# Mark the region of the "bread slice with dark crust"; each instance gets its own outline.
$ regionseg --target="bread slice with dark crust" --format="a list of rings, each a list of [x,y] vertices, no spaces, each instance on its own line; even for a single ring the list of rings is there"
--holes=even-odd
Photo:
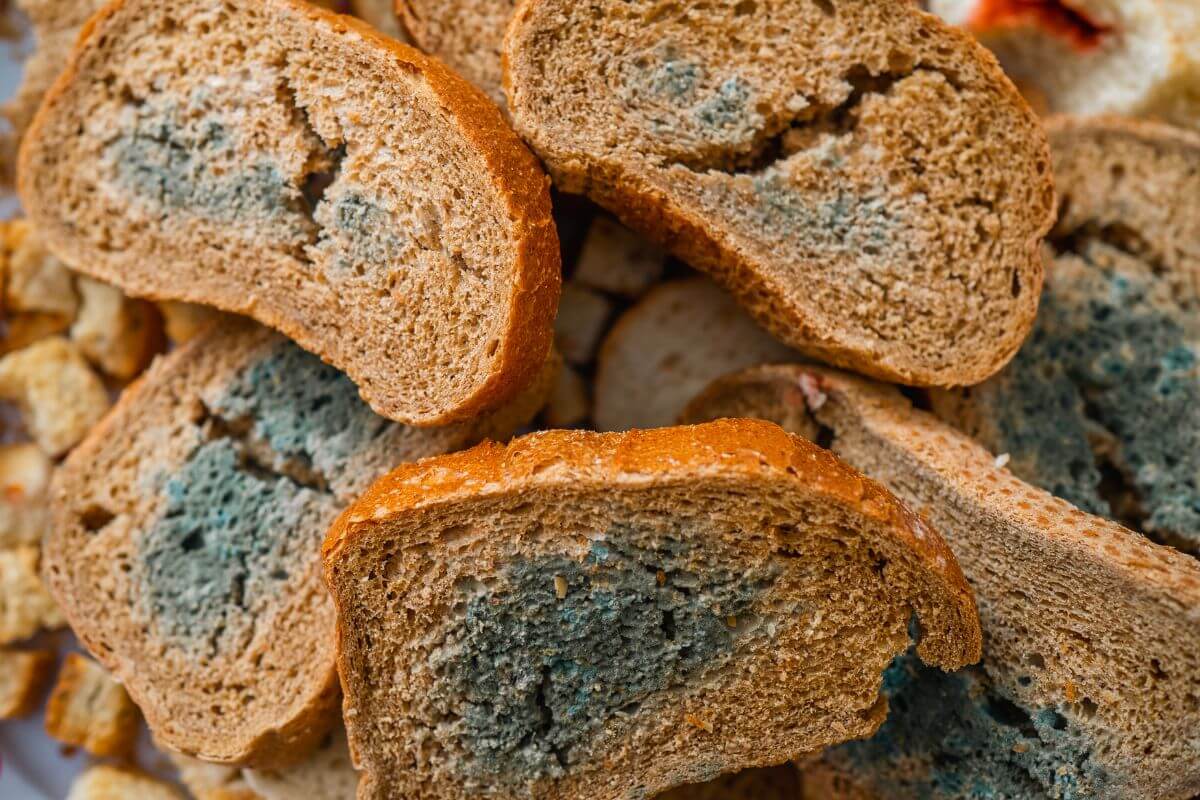
[[[1074,797],[1117,798],[1182,798],[1200,792],[1200,625],[1200,563],[1018,480],[988,451],[925,411],[916,410],[897,390],[831,370],[796,365],[754,368],[718,381],[691,405],[685,420],[751,416],[788,421],[794,430],[824,442],[848,463],[889,488],[945,535],[977,596],[984,639],[984,657],[979,667],[949,676],[921,666],[911,657],[899,659],[885,674],[884,691],[893,712],[874,738],[830,750],[824,758],[840,777],[826,786],[857,785],[870,790],[861,796],[1027,800]]]
[[[21,146],[20,191],[23,204],[54,252],[74,267],[136,295],[209,304],[252,317],[279,330],[349,375],[378,414],[409,424],[439,426],[502,406],[533,380],[549,351],[560,280],[560,260],[546,177],[537,162],[483,95],[440,63],[352,18],[332,14],[295,0],[120,0],[93,17]]]
[[[1047,144],[1039,122],[986,49],[907,0],[721,0],[700,4],[631,0],[527,0],[519,5],[505,39],[506,90],[515,127],[542,156],[559,188],[586,194],[691,264],[709,272],[779,339],[814,357],[884,379],[919,385],[958,386],[985,380],[1014,355],[1033,321],[1043,276],[1038,247],[1054,216]]]
[[[413,429],[378,417],[362,402],[349,379],[276,333],[244,320],[199,336],[154,364],[58,470],[51,491],[53,525],[44,546],[43,570],[49,586],[83,645],[128,688],[159,744],[210,761],[270,767],[300,760],[317,744],[338,715],[332,606],[320,578],[319,545],[331,521],[373,480],[400,462],[469,446],[485,436],[505,436],[532,417],[548,389],[549,373],[504,410],[469,423],[434,429]]]
[[[364,775],[358,798],[637,798],[741,768],[773,764],[873,731],[887,712],[878,700],[880,670],[908,646],[910,617],[919,616],[919,654],[928,662],[953,670],[980,655],[974,604],[953,557],[936,533],[889,493],[807,442],[762,422],[739,421],[623,434],[553,431],[400,467],[376,483],[332,526],[324,547],[326,578],[338,610],[339,663],[351,749]]]
[[[983,384],[958,391],[932,393],[935,413],[978,439],[992,452],[1009,454],[1013,473],[1089,511],[1121,521],[1157,540],[1200,556],[1200,217],[1200,135],[1165,125],[1114,118],[1091,120],[1057,118],[1048,124],[1062,215],[1051,237],[1053,253],[1042,301],[1042,312],[1028,341],[1005,369]]]

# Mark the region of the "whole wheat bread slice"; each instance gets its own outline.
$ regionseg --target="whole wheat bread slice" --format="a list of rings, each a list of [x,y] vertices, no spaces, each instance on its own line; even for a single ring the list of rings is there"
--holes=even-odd
[[[810,355],[878,377],[919,385],[957,386],[983,381],[1012,357],[1033,322],[1043,276],[1037,246],[1052,222],[1053,198],[1045,136],[1037,119],[984,48],[907,0],[721,0],[701,4],[627,0],[528,0],[519,6],[506,37],[506,89],[515,126],[544,159],[558,187],[586,194],[691,264],[709,272],[778,338]]]
[[[941,538],[891,495],[823,451],[773,425],[748,421],[620,434],[551,431],[399,468],[380,480],[332,526],[324,547],[327,581],[338,610],[339,664],[351,750],[364,774],[358,798],[634,798],[741,768],[772,764],[874,731],[887,712],[878,699],[880,671],[908,646],[910,617],[920,616],[918,654],[948,670],[976,660],[979,644],[973,599]]]
[[[76,268],[137,295],[204,303],[249,316],[277,329],[349,375],[378,414],[411,424],[434,425],[458,421],[501,405],[530,383],[545,362],[559,286],[559,257],[546,176],[491,103],[439,63],[359,22],[292,0],[125,0],[111,4],[89,22],[63,76],[51,90],[21,148],[21,200],[53,251]]]
[[[600,431],[663,427],[673,425],[686,404],[711,381],[732,371],[759,364],[797,361],[798,354],[770,336],[739,307],[732,296],[705,278],[692,278],[661,283],[618,319],[606,336],[599,354],[596,373],[594,421]]]
[[[846,462],[889,488],[946,536],[977,596],[985,641],[981,667],[949,676],[921,666],[911,657],[899,659],[886,673],[884,687],[893,711],[874,739],[833,749],[825,757],[841,777],[827,786],[853,784],[867,787],[877,798],[919,797],[937,800],[972,797],[1021,800],[1079,797],[1116,798],[1182,798],[1200,791],[1200,624],[1200,562],[1079,509],[1015,478],[988,451],[928,413],[915,409],[897,390],[830,370],[794,365],[755,368],[718,381],[689,407],[685,420],[748,415],[787,422],[794,430],[825,443]]]
[[[990,451],[1010,454],[1012,472],[1091,512],[1117,519],[1163,543],[1200,555],[1200,302],[1200,136],[1164,125],[1119,119],[1075,120],[1060,117],[1049,124],[1055,175],[1063,211],[1051,238],[1054,250],[1038,321],[1030,338],[1010,365],[984,384],[964,390],[932,394],[935,412],[981,441]]]
[[[1033,87],[1051,112],[1087,115],[1112,114],[1156,117],[1193,128],[1200,128],[1200,19],[1193,0],[1076,0],[1032,3],[1019,0],[929,0],[928,8],[944,18],[971,31],[996,54],[1007,73],[1024,86]]]
[[[501,53],[504,35],[515,4],[514,0],[395,0],[396,10],[414,41],[421,49],[443,60],[460,74],[482,90],[502,108],[506,106],[502,83]]]
[[[153,365],[57,471],[51,490],[53,525],[44,547],[43,572],[80,641],[128,688],[158,742],[181,753],[213,761],[268,767],[299,760],[318,743],[338,715],[332,606],[320,578],[319,545],[330,523],[370,482],[400,462],[464,447],[487,435],[504,436],[533,416],[549,383],[548,374],[515,402],[493,416],[451,427],[416,430],[378,417],[361,401],[348,378],[270,330],[242,320],[201,335]]]

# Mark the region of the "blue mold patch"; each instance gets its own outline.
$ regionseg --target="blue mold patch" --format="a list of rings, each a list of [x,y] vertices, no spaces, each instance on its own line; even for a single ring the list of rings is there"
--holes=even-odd
[[[836,767],[884,797],[903,797],[924,800],[1075,800],[1093,796],[1109,782],[1104,769],[1095,763],[1087,736],[1054,708],[1028,709],[1013,701],[976,669],[948,674],[924,665],[911,653],[900,656],[884,674],[883,692],[889,699],[891,713],[874,738],[837,747],[826,756]]]
[[[1091,512],[1139,525],[1148,535],[1200,553],[1200,372],[1197,368],[1197,345],[1187,333],[1197,328],[1196,311],[1180,306],[1151,273],[1119,270],[1120,261],[1099,244],[1091,246],[1080,269],[1048,283],[1035,329],[1012,364],[990,384],[985,400],[996,429],[995,450],[1011,454],[1014,473]],[[1125,493],[1109,491],[1106,481],[1126,485]]]
[[[732,651],[741,633],[729,623],[747,611],[776,578],[772,567],[733,571],[717,563],[706,563],[699,573],[680,541],[664,542],[651,551],[628,543],[628,534],[615,529],[581,561],[555,556],[511,563],[501,573],[501,584],[493,590],[464,597],[466,612],[460,628],[451,633],[446,650],[453,653],[437,672],[443,676],[439,696],[448,698],[454,713],[462,717],[461,749],[471,757],[462,769],[468,776],[517,784],[564,773],[572,764],[572,751],[615,714],[634,713],[645,698],[687,683]]]
[[[285,342],[235,377],[223,396],[213,403],[213,411],[226,419],[252,420],[251,434],[284,459],[295,461],[322,475],[335,475],[344,468],[351,456],[391,427],[391,423],[374,413],[360,397],[354,383],[341,372],[290,342]]]
[[[234,617],[248,613],[256,596],[277,591],[299,565],[304,569],[316,556],[328,518],[312,515],[321,496],[282,477],[265,477],[245,468],[238,448],[230,439],[217,439],[199,447],[177,473],[165,481],[166,508],[161,518],[138,540],[139,556],[144,569],[141,599],[162,637],[192,653],[215,653],[221,634],[236,627]]]

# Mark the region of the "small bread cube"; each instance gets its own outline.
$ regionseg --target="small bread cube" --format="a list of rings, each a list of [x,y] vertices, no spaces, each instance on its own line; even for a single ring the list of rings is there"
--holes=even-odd
[[[49,650],[15,651],[11,650],[0,650],[0,719],[11,719],[27,716],[35,710],[52,673],[55,657],[54,652]]]
[[[61,337],[51,337],[0,358],[0,398],[16,402],[21,409],[25,424],[33,438],[48,455],[56,457],[63,454],[80,441],[107,410],[111,402],[104,385],[74,344]]]
[[[567,282],[563,287],[555,325],[556,343],[564,358],[568,363],[580,365],[589,363],[594,356],[613,309],[613,303],[603,296],[575,282]]]
[[[163,319],[167,338],[176,344],[183,344],[211,325],[219,323],[222,318],[228,316],[217,309],[202,305],[177,301],[164,301],[156,304]]]
[[[129,380],[137,376],[164,347],[165,343],[161,318],[152,303],[127,297],[115,287],[80,275],[77,284],[81,300],[79,312],[70,332],[71,338],[87,358],[105,373],[120,380]]]
[[[75,780],[66,800],[184,800],[184,796],[170,785],[138,770],[101,765],[97,765],[89,768]]]
[[[581,425],[587,421],[591,412],[588,388],[585,381],[576,370],[564,364],[559,371],[546,407],[543,412],[543,422],[547,428],[567,428]]]
[[[65,315],[37,312],[19,312],[11,315],[3,321],[3,335],[0,339],[0,355],[22,349],[41,339],[66,332],[71,326],[71,319]]]
[[[262,800],[261,796],[250,787],[245,779],[240,767],[211,763],[178,754],[171,753],[170,757],[178,771],[180,780],[195,800]]]
[[[7,644],[28,638],[42,630],[60,627],[65,623],[61,613],[42,582],[38,573],[39,549],[36,545],[25,545],[9,549],[0,550],[0,644]]]
[[[130,754],[136,742],[139,722],[138,711],[122,685],[113,679],[99,664],[77,653],[70,653],[64,662],[47,704],[45,726],[48,733],[61,742],[83,748],[91,754],[102,757],[124,757]]]
[[[51,460],[37,445],[30,443],[0,445],[0,548],[10,548],[20,545],[34,545],[40,541],[48,524],[47,491],[53,468]]]
[[[663,274],[666,260],[663,251],[611,218],[603,215],[596,217],[589,228],[579,257],[573,279],[582,284],[599,290],[634,298],[640,297],[650,286],[660,280]]]
[[[60,315],[72,319],[77,311],[78,301],[74,286],[74,276],[64,264],[43,247],[35,232],[26,220],[18,219],[4,223],[3,271],[5,276],[4,308],[10,312],[40,312]]]

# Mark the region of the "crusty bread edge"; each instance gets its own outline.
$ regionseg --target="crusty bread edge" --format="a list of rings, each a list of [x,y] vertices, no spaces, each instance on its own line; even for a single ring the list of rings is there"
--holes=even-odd
[[[582,157],[570,160],[570,167],[547,165],[557,187],[569,192],[586,194],[617,215],[621,221],[690,264],[706,271],[718,284],[735,295],[742,306],[775,337],[802,352],[832,364],[882,380],[920,386],[951,388],[979,383],[998,372],[1014,357],[1035,322],[1044,274],[1040,248],[1042,240],[1052,228],[1057,215],[1053,181],[1047,168],[1041,193],[1044,202],[1040,221],[1026,247],[1025,267],[1021,276],[1028,300],[1021,307],[1008,336],[994,344],[989,359],[975,368],[949,367],[935,371],[912,364],[906,366],[874,358],[849,343],[840,344],[820,335],[804,316],[780,300],[769,276],[761,275],[745,259],[723,256],[722,251],[733,251],[707,232],[701,221],[686,213],[666,195],[649,187],[636,188],[623,182],[624,169],[610,169]],[[931,19],[978,57],[981,69],[1004,97],[1025,117],[1042,161],[1050,165],[1050,148],[1040,120],[1001,67],[995,56],[969,34],[946,24],[937,17],[914,6],[913,13]],[[507,30],[502,51],[503,88],[507,97],[514,97],[509,52],[513,33],[541,0],[518,0]],[[515,125],[524,132],[516,109],[511,109]]]
[[[399,68],[420,74],[465,139],[475,146],[487,164],[494,187],[505,203],[516,239],[515,274],[509,298],[510,314],[491,373],[465,399],[440,413],[421,417],[384,404],[382,398],[363,396],[379,415],[413,426],[439,426],[464,420],[502,405],[534,380],[549,353],[553,338],[553,323],[561,287],[561,260],[556,227],[551,214],[550,181],[539,162],[504,119],[499,109],[478,89],[437,60],[379,32],[361,20],[322,9],[297,0],[270,0],[313,22],[327,26],[334,34],[354,33],[389,53]],[[66,66],[44,98],[22,142],[18,158],[18,193],[27,214],[37,223],[39,209],[28,166],[46,116],[78,76],[80,55],[107,21],[130,0],[114,0],[85,22]],[[279,316],[260,320],[300,343],[304,331]],[[47,232],[47,246],[62,258],[71,254],[47,226],[38,226]],[[244,314],[252,309],[229,306],[221,310]],[[354,379],[357,370],[334,364]],[[71,264],[86,273],[87,264]],[[166,300],[177,298],[155,296],[149,299]]]

